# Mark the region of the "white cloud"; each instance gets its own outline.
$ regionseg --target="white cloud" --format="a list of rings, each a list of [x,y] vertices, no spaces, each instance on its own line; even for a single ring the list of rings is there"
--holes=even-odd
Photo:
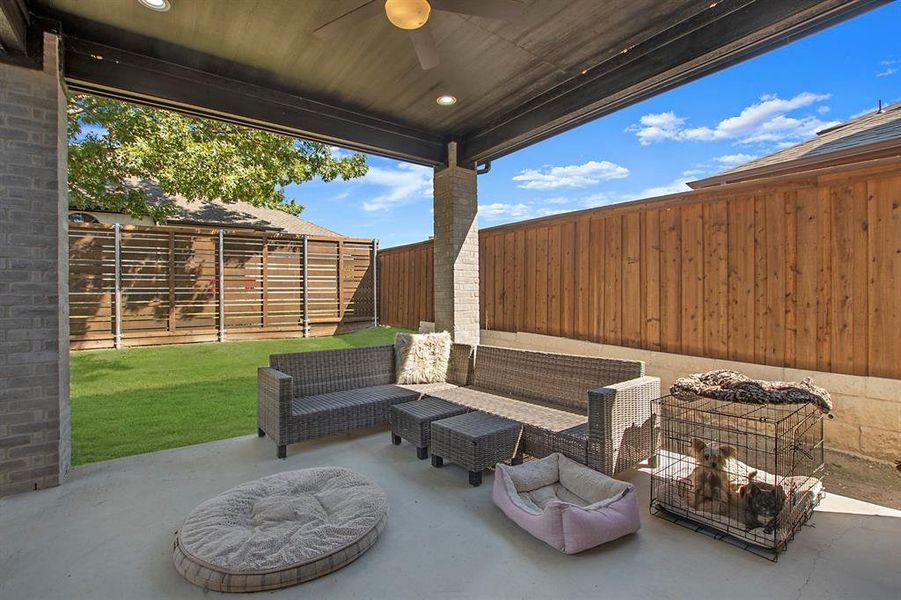
[[[817,108],[817,112],[822,115],[824,115],[830,112],[831,108],[827,105],[822,105]]]
[[[640,199],[649,198],[682,192],[689,191],[692,189],[687,185],[685,178],[680,178],[670,183],[659,186],[646,188],[634,195],[631,199]]]
[[[756,158],[756,155],[741,153],[737,153],[733,154],[722,155],[713,159],[721,165],[730,167],[739,165],[750,161]]]
[[[525,169],[518,175],[514,176],[512,180],[521,182],[518,187],[524,189],[553,189],[567,187],[579,188],[595,185],[603,181],[623,178],[629,175],[629,169],[608,161],[590,161],[580,165],[554,166],[543,170],[535,169]]]
[[[819,130],[836,124],[836,122],[825,122],[813,115],[789,116],[788,113],[825,101],[831,95],[805,92],[788,99],[782,99],[775,95],[764,95],[755,103],[742,109],[739,114],[725,119],[712,126],[685,127],[685,118],[679,117],[673,112],[647,114],[641,117],[638,124],[630,126],[627,131],[635,133],[642,145],[664,140],[687,141],[717,141],[732,140],[741,144],[800,140],[811,136]]]
[[[357,182],[386,189],[385,192],[364,201],[361,207],[368,212],[383,211],[408,204],[431,196],[433,169],[423,166],[400,163],[396,168],[370,167],[366,175]]]
[[[849,116],[849,120],[854,119],[872,113],[874,113],[877,109],[873,107],[868,108],[855,113]]]
[[[696,168],[688,169],[682,172],[682,176],[688,178],[693,177],[697,177],[708,173],[708,169]]]
[[[331,157],[338,160],[351,157],[354,154],[350,151],[336,146],[329,146],[329,149]]]
[[[478,215],[489,220],[496,220],[509,217],[518,218],[531,216],[531,208],[527,205],[523,203],[512,204],[504,203],[490,203],[492,204],[480,205]]]
[[[609,192],[599,192],[581,198],[579,203],[582,208],[591,208],[604,206],[624,201],[624,194],[620,194]]]
[[[820,130],[839,124],[838,120],[825,122],[814,116],[808,116],[797,118],[779,115],[763,123],[747,136],[740,140],[741,144],[760,143],[772,143],[786,141],[798,141],[812,137]]]
[[[555,208],[546,207],[542,208],[535,209],[534,216],[537,217],[544,217],[569,212],[573,209],[561,208]]]
[[[686,182],[693,178],[684,176],[671,182],[630,192],[599,192],[571,197],[559,196],[543,199],[512,203],[497,202],[479,205],[479,220],[493,224],[545,217],[581,209],[597,207],[676,193],[690,190]]]
[[[560,214],[573,210],[573,208],[561,205],[573,202],[568,198],[559,197],[551,198],[553,206],[546,206],[547,200],[543,200],[527,203],[494,203],[479,205],[479,218],[491,223],[516,221]]]
[[[656,141],[660,141],[666,139],[678,139],[681,129],[686,119],[676,116],[675,112],[670,111],[662,113],[652,113],[640,117],[638,125],[634,125],[628,128],[627,131],[635,131],[641,145],[648,145]]]
[[[875,75],[880,78],[890,76],[896,74],[899,70],[897,65],[901,64],[901,61],[896,60],[891,58],[880,61],[880,67],[883,69]]]
[[[591,208],[636,200],[655,197],[687,191],[691,189],[686,183],[689,179],[682,177],[671,182],[657,186],[651,186],[635,192],[601,192],[583,197],[580,201],[581,208]]]

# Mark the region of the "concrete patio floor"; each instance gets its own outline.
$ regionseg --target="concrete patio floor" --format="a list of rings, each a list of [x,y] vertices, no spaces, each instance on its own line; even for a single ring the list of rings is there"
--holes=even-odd
[[[287,460],[276,460],[273,442],[250,436],[79,467],[61,487],[0,500],[0,599],[203,598],[204,591],[184,581],[171,566],[172,537],[184,516],[199,502],[238,483],[284,470],[335,464],[367,473],[387,490],[391,504],[390,522],[379,542],[365,555],[341,571],[303,585],[271,593],[277,598],[604,598],[754,598],[901,598],[901,512],[829,494],[812,520],[815,527],[805,527],[776,564],[647,514],[649,475],[637,470],[624,477],[640,486],[643,528],[638,534],[576,556],[564,556],[518,529],[490,502],[492,475],[477,489],[467,485],[465,472],[452,465],[437,470],[416,459],[412,445],[390,446],[388,432],[373,431],[291,446]]]

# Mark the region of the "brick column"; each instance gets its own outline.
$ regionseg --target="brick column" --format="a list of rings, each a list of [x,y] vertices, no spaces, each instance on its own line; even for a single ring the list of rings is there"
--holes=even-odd
[[[456,164],[456,144],[450,143],[448,166],[436,169],[434,176],[434,314],[436,331],[449,331],[456,342],[478,344],[479,338],[479,251],[477,217],[477,191],[476,174],[474,170],[462,168]]]
[[[58,38],[47,33],[44,39],[43,69],[37,70],[0,63],[0,496],[59,485],[70,465],[70,428],[68,382],[68,276],[66,176],[66,126],[65,95],[61,82]]]

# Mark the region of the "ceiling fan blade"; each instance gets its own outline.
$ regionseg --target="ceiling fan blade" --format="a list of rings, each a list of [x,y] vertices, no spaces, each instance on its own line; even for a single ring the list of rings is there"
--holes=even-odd
[[[384,2],[377,0],[370,0],[370,1],[332,20],[313,31],[313,34],[320,39],[330,39],[346,29],[380,14],[384,15]]]
[[[434,40],[428,24],[418,29],[409,31],[414,48],[422,69],[427,70],[431,69],[437,66],[440,62]]]
[[[513,20],[522,14],[524,6],[522,2],[515,0],[429,0],[433,9],[444,11],[503,20]]]

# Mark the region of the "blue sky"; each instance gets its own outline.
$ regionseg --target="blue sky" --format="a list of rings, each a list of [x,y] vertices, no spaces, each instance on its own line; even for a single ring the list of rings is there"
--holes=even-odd
[[[686,181],[704,177],[814,135],[817,130],[875,108],[877,99],[889,103],[901,100],[901,3],[892,3],[847,22],[620,111],[495,161],[490,173],[479,177],[479,226],[484,227],[529,218],[684,190]],[[310,182],[287,189],[288,194],[307,206],[302,217],[347,235],[380,239],[382,248],[424,240],[432,233],[431,169],[369,156],[370,172],[364,178],[348,182]]]

